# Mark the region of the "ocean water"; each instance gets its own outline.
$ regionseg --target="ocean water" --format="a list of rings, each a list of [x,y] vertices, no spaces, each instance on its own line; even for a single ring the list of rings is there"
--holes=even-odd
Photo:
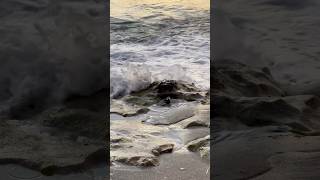
[[[152,82],[165,79],[180,80],[192,83],[204,90],[209,89],[210,75],[210,18],[209,5],[210,1],[206,0],[196,0],[192,1],[184,0],[143,0],[139,1],[131,0],[111,0],[110,5],[111,12],[110,23],[110,54],[111,58],[110,96],[115,97],[124,95],[133,91],[138,90],[147,86]]]
[[[107,88],[107,83],[106,72],[107,62],[105,58],[105,15],[99,14],[100,10],[99,7],[104,8],[104,3],[91,3],[87,4],[83,1],[53,1],[48,4],[44,1],[18,1],[2,0],[0,3],[0,10],[7,9],[1,12],[0,57],[0,118],[24,118],[28,112],[33,114],[55,104],[63,103],[64,100],[72,96],[89,96],[100,90]],[[89,4],[94,5],[98,15],[93,16],[86,12],[83,8],[91,8]]]

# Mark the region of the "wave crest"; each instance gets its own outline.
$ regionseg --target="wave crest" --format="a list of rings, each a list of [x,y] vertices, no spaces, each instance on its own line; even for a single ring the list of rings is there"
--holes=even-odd
[[[182,81],[189,82],[195,82],[186,74],[186,70],[180,65],[174,65],[166,67],[155,69],[155,67],[145,64],[127,63],[121,67],[111,68],[110,87],[110,98],[116,98],[121,97],[131,92],[136,91],[143,89],[147,87],[152,83],[156,81],[169,80]]]

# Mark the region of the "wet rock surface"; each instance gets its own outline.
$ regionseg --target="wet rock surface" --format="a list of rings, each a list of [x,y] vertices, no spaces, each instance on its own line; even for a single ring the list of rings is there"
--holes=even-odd
[[[159,161],[156,157],[150,156],[151,157],[145,156],[134,156],[130,157],[117,157],[111,160],[114,161],[115,161],[123,163],[128,165],[144,167],[148,167],[155,166],[159,165]]]
[[[195,114],[196,107],[192,104],[182,104],[174,108],[169,108],[158,116],[151,116],[143,122],[148,123],[155,125],[167,125],[174,124],[186,119],[193,117]]]
[[[165,153],[169,153],[173,152],[174,144],[164,144],[162,145],[161,145],[152,149],[152,153],[156,156],[160,156],[158,155]]]
[[[1,147],[0,151],[1,153],[0,158],[1,164],[18,164],[31,169],[39,171],[43,174],[49,176],[57,174],[67,174],[85,171],[98,165],[105,162],[104,158],[106,152],[104,146],[105,128],[105,118],[103,114],[96,111],[91,111],[87,109],[82,109],[78,106],[73,108],[67,101],[68,106],[51,108],[36,116],[31,119],[20,120],[8,119],[2,120],[0,125],[1,133],[1,137],[0,141]],[[101,107],[100,112],[103,112]],[[86,97],[84,101],[88,100]]]
[[[252,67],[240,62],[230,59],[221,59],[216,62],[213,67],[213,72],[211,81],[213,85],[211,89],[212,94],[226,95],[235,96],[254,97],[261,96],[281,96],[285,95],[285,91],[281,89],[279,84],[275,81],[271,74],[269,68],[262,68]]]
[[[111,104],[110,114],[111,113],[116,113],[118,114],[126,117],[131,116],[137,115],[145,113],[149,111],[146,107],[137,105],[134,105],[128,104],[120,100],[112,100],[110,104]]]
[[[105,109],[106,105],[105,98],[106,79],[105,74],[106,61],[104,56],[105,52],[105,40],[96,37],[102,37],[104,33],[104,3],[89,1],[64,1],[4,0],[0,2],[1,35],[0,52],[2,64],[0,68],[0,160],[1,164],[16,164],[33,169],[45,175],[67,174],[77,172],[85,171],[101,163],[105,163]],[[45,179],[43,176],[38,179]]]
[[[209,140],[210,140],[209,136],[207,136],[203,138],[200,138],[191,142],[187,144],[187,148],[191,151],[193,151],[193,152],[198,150],[202,147],[209,145]]]
[[[195,107],[194,113],[195,115],[191,117],[181,121],[175,124],[184,128],[202,127],[210,127],[210,105],[206,104],[207,105],[198,105],[196,109]]]
[[[138,106],[142,108],[143,107],[147,107],[158,103],[163,104],[171,104],[164,101],[170,101],[177,99],[189,101],[195,101],[205,99],[206,93],[197,88],[194,84],[190,84],[182,81],[164,80],[162,81],[158,81],[154,82],[144,89],[134,92],[130,93],[130,94],[123,97],[118,98],[114,101],[119,103],[119,100],[128,105]],[[113,106],[113,102],[111,102],[111,109]],[[117,111],[112,111],[115,112]]]
[[[209,161],[210,161],[210,136],[208,136],[194,140],[190,142],[186,145],[187,149],[193,152],[198,152],[200,155],[200,157]]]
[[[209,144],[200,147],[194,151],[190,151],[185,147],[189,142],[194,141],[205,136],[209,135],[209,128],[210,124],[209,113],[209,106],[206,101],[208,97],[205,92],[201,91],[191,84],[187,84],[177,81],[162,81],[153,83],[148,88],[130,94],[114,101],[122,104],[126,107],[130,106],[130,108],[118,108],[124,112],[116,111],[112,111],[118,116],[112,116],[111,121],[111,130],[110,134],[111,138],[111,163],[116,165],[112,168],[116,172],[120,171],[121,167],[124,165],[136,166],[141,167],[150,166],[155,168],[161,166],[163,162],[163,156],[174,156],[176,153],[197,152],[200,161],[208,157]],[[142,106],[148,108],[148,112],[137,114],[137,109]],[[133,112],[134,116],[125,116],[126,112]],[[113,107],[117,107],[115,102]]]
[[[0,47],[0,57],[1,61],[0,74],[0,164],[18,164],[38,171],[45,175],[66,174],[87,170],[100,163],[105,163],[105,110],[106,104],[105,100],[106,82],[105,71],[106,65],[105,56],[105,40],[98,38],[104,36],[104,3],[89,1],[70,1],[64,0],[60,1],[44,0],[39,1],[31,0],[24,1],[20,0],[2,0],[0,4],[1,36]]]
[[[320,115],[319,102],[319,97],[313,94],[289,95],[283,87],[272,77],[272,73],[266,69],[261,69],[230,60],[222,60],[214,66],[215,75],[213,79],[216,86],[212,87],[211,97],[213,101],[212,107],[213,115],[212,117],[214,136],[211,141],[213,148],[213,156],[215,157],[212,165],[215,169],[213,176],[214,179],[228,180],[237,179],[267,179],[275,177],[279,179],[317,179],[319,176],[315,173],[305,171],[306,167],[312,169],[313,163],[319,160],[316,154],[319,145],[316,143],[319,138],[319,119]],[[187,147],[191,150],[199,152],[203,157],[207,157],[205,141],[199,139],[189,143]],[[287,173],[294,168],[295,173]],[[301,160],[307,156],[308,160]],[[288,169],[281,167],[288,166]]]

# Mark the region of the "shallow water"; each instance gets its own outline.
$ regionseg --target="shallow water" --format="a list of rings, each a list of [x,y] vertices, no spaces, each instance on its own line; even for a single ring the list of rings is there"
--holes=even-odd
[[[148,85],[153,81],[165,79],[182,80],[195,83],[199,87],[205,89],[209,89],[209,78],[210,58],[209,51],[210,35],[209,24],[210,20],[209,13],[209,1],[205,0],[188,1],[184,0],[162,0],[158,1],[148,0],[139,1],[129,0],[111,0],[111,96],[128,93],[131,91],[140,89]]]
[[[143,135],[150,135],[158,137],[159,139],[163,138],[175,143],[176,150],[181,148],[191,141],[200,138],[202,138],[210,134],[209,128],[205,127],[194,127],[185,129],[174,125],[177,123],[191,117],[195,115],[196,103],[194,102],[181,102],[170,105],[172,106],[165,106],[153,105],[149,107],[150,111],[148,113],[130,117],[124,117],[120,115],[112,113],[110,116],[111,123],[116,123],[120,121],[124,122],[120,129],[111,124],[111,131],[117,134],[125,134],[129,136],[132,133],[140,132]],[[134,132],[131,132],[133,126],[137,127]],[[164,128],[160,132],[159,128]]]
[[[195,103],[180,103],[174,106],[177,106],[175,107],[155,107],[157,106],[151,107],[151,112],[148,113],[148,117],[145,122],[148,123],[158,125],[168,125],[176,123],[180,121],[191,117],[195,115],[194,110],[195,112]]]

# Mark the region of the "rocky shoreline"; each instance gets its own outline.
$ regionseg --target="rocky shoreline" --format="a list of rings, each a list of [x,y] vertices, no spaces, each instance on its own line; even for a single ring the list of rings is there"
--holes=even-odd
[[[320,27],[316,25],[320,5],[318,1],[312,0],[305,1],[267,0],[258,1],[252,0],[236,0],[232,1],[218,1],[213,8],[213,15],[215,19],[213,25],[214,61],[211,68],[213,72],[211,76],[212,119],[214,136],[211,143],[213,148],[213,160],[211,165],[215,167],[211,178],[219,180],[236,180],[241,179],[260,180],[279,179],[283,180],[302,179],[319,179],[320,176],[317,169],[319,160],[319,119],[320,115],[319,98],[319,67],[320,63],[318,50],[314,47],[318,46],[319,36],[317,32]]]
[[[221,60],[215,66],[213,80],[216,85],[212,87],[213,111],[212,123],[214,123],[213,129],[214,135],[212,143],[213,151],[213,162],[212,166],[216,168],[213,172],[213,179],[257,179],[261,180],[273,178],[280,179],[310,179],[319,177],[314,165],[315,161],[319,160],[318,151],[320,146],[317,142],[319,139],[320,98],[316,95],[290,95],[274,80],[266,67],[262,69],[251,67],[232,60]],[[311,171],[304,171],[308,168]]]
[[[99,37],[105,37],[105,2],[89,1],[63,1],[4,0],[0,2],[1,40],[0,94],[0,163],[3,167],[7,164],[17,164],[40,172],[44,175],[68,174],[82,172],[94,167],[98,164],[106,164],[105,129],[106,117],[105,113],[107,105],[106,94],[108,80],[105,75],[107,63],[105,59],[105,39]]]
[[[105,116],[102,99],[105,93],[99,93],[95,96],[79,98],[69,101],[63,106],[59,106],[53,107],[29,119],[18,120],[12,119],[2,119],[0,127],[1,129],[1,135],[0,164],[18,164],[31,169],[39,171],[45,175],[79,173],[100,164],[105,164],[106,153],[104,140],[105,134]],[[102,105],[97,109],[93,106],[92,109],[88,108],[89,101],[95,101],[96,105]]]
[[[113,176],[112,179],[121,179],[122,176],[126,176],[131,171],[123,172],[123,166],[132,166],[131,170],[137,167],[142,167],[141,171],[146,171],[152,169],[164,168],[161,164],[168,164],[163,161],[163,157],[184,155],[186,159],[194,157],[190,154],[198,154],[196,162],[205,162],[207,168],[209,168],[210,150],[210,114],[209,94],[198,89],[192,84],[177,81],[165,80],[160,82],[155,82],[145,89],[111,101],[111,105],[112,113],[117,115],[111,116],[110,133],[111,141],[110,145],[111,165],[111,174],[124,173],[119,177]],[[208,173],[205,179],[209,178]],[[124,104],[127,108],[122,108]],[[134,175],[139,176],[138,173]]]

